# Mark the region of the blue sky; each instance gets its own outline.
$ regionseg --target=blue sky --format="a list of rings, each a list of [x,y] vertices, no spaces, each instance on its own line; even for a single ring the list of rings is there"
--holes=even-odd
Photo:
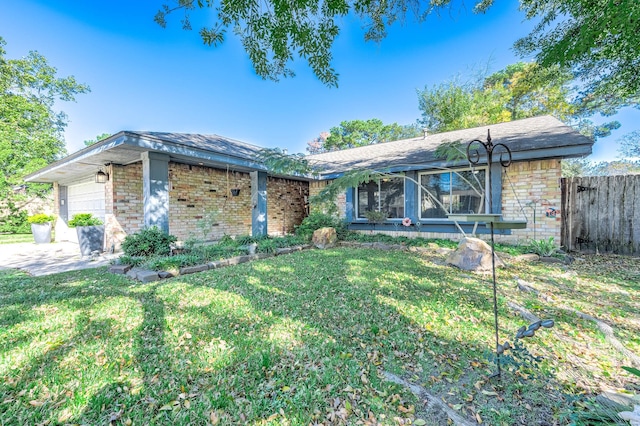
[[[170,16],[167,29],[163,29],[152,21],[163,0],[86,2],[66,0],[4,0],[0,17],[0,35],[6,40],[7,58],[23,57],[32,49],[42,53],[62,76],[71,75],[91,87],[92,92],[78,97],[76,103],[60,104],[70,120],[65,136],[69,153],[83,148],[83,141],[102,133],[133,130],[215,133],[263,146],[285,148],[292,152],[304,152],[307,141],[345,120],[378,118],[389,123],[410,124],[420,116],[416,90],[446,81],[456,75],[469,76],[477,69],[488,66],[493,72],[519,60],[512,50],[513,41],[529,32],[532,26],[518,10],[518,0],[500,0],[484,15],[473,15],[470,2],[429,18],[426,23],[392,27],[387,38],[380,43],[365,43],[360,23],[351,17],[344,18],[341,33],[334,46],[334,66],[340,74],[339,88],[328,88],[318,81],[302,60],[293,64],[297,77],[276,82],[265,81],[255,75],[248,58],[237,39],[230,34],[222,47],[212,48],[202,44],[196,31],[182,31],[178,16]],[[617,116],[624,126],[612,136],[595,143],[593,158],[599,160],[615,159],[615,140],[626,133],[640,128],[640,111],[628,109]],[[207,21],[207,15],[199,12],[194,18],[194,28]]]

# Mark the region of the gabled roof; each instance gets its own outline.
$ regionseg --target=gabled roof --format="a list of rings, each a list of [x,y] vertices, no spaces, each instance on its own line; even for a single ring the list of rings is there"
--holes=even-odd
[[[217,135],[137,131],[122,131],[95,144],[74,153],[27,176],[25,180],[31,182],[58,182],[62,184],[69,183],[96,173],[99,168],[107,164],[117,164],[124,165],[141,161],[141,152],[150,151],[167,154],[172,161],[190,164],[224,168],[228,166],[238,171],[266,170],[265,166],[257,160],[257,155],[262,148],[245,142]]]
[[[321,175],[325,178],[334,177],[349,170],[360,169],[374,169],[415,170],[447,165],[443,160],[435,157],[435,151],[442,143],[459,141],[465,146],[473,140],[487,141],[487,130],[490,130],[493,144],[502,143],[509,147],[513,155],[513,160],[525,160],[576,157],[590,155],[593,141],[555,118],[549,115],[496,124],[430,135],[423,137],[383,143],[307,156],[308,161],[322,170]],[[497,152],[494,161],[498,161]]]

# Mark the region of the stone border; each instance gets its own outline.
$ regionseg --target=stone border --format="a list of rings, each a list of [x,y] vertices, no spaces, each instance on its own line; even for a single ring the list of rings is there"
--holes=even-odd
[[[111,273],[125,275],[130,278],[139,281],[143,283],[147,283],[173,277],[211,270],[253,261],[291,253],[311,248],[312,245],[303,245],[276,249],[274,253],[263,253],[243,255],[211,262],[204,264],[183,267],[178,270],[170,271],[153,271],[135,267],[128,265],[111,265],[108,270]]]

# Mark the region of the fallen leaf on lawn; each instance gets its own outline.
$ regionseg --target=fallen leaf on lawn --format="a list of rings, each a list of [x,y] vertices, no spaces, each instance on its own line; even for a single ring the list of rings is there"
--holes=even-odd
[[[32,400],[28,402],[31,406],[38,407],[42,406],[44,403],[44,402],[36,400]]]
[[[412,423],[417,426],[422,426],[426,425],[426,421],[422,419],[417,419]]]
[[[185,400],[184,402],[184,406],[186,409],[190,409],[190,402],[189,400]]]
[[[482,423],[482,419],[479,414],[480,413],[476,413],[476,415],[475,416],[478,423],[479,424],[481,424]]]
[[[489,396],[496,396],[498,395],[497,392],[491,391],[482,390],[482,394]]]
[[[212,411],[213,412],[210,412],[209,418],[213,426],[217,425],[218,424],[220,419],[219,418],[216,412]]]

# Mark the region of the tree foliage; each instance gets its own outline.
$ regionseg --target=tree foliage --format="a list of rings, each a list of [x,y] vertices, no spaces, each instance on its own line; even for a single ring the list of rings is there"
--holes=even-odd
[[[60,158],[65,152],[63,133],[67,118],[64,112],[54,110],[56,101],[74,101],[77,94],[89,92],[89,87],[76,81],[74,77],[58,77],[56,69],[48,64],[47,60],[37,52],[32,51],[26,57],[19,59],[6,59],[5,41],[0,37],[0,167],[3,171],[0,175],[0,199],[4,200],[6,207],[15,207],[16,195],[13,188],[21,184],[24,176]],[[28,195],[46,190],[48,186],[38,185],[30,185],[25,189]]]
[[[620,106],[638,103],[640,90],[640,41],[637,36],[640,31],[640,3],[636,0],[520,0],[522,9],[529,19],[540,18],[539,23],[529,35],[515,42],[516,51],[523,56],[529,56],[534,53],[538,62],[545,67],[554,66],[567,67],[573,70],[585,84],[582,93],[583,98],[588,102],[596,102],[602,110],[613,112]]]
[[[385,142],[412,138],[421,135],[422,132],[414,125],[401,125],[394,123],[386,125],[380,120],[375,118],[367,120],[360,120],[342,121],[339,126],[333,127],[330,130],[329,135],[324,143],[324,151],[330,151],[358,147]]]
[[[409,18],[422,23],[431,12],[453,7],[453,0],[402,0],[380,1],[338,0],[295,0],[288,2],[273,0],[241,2],[220,0],[175,0],[172,5],[164,4],[155,17],[155,21],[163,27],[167,26],[167,16],[175,12],[183,12],[182,28],[192,30],[190,15],[195,9],[206,9],[212,12],[213,24],[199,30],[204,44],[216,46],[224,42],[229,28],[239,37],[252,62],[257,74],[266,79],[275,79],[295,75],[288,65],[297,57],[304,59],[322,83],[337,87],[338,74],[332,66],[332,46],[340,31],[340,23],[349,13],[360,19],[365,29],[364,38],[368,41],[380,41],[387,36],[387,27],[397,22],[403,23]],[[520,0],[521,7],[529,20],[539,20],[531,34],[515,42],[516,50],[525,58],[537,53],[537,62],[546,68],[557,66],[574,70],[585,83],[584,97],[586,101],[599,103],[601,108],[613,112],[622,105],[637,104],[640,91],[640,42],[636,36],[640,31],[640,3],[636,0]],[[476,0],[474,11],[482,14],[493,4],[493,0]]]
[[[83,141],[85,146],[90,146],[98,142],[111,136],[111,134],[109,133],[103,133],[98,135],[93,139]]]
[[[363,23],[365,41],[380,41],[387,36],[387,27],[397,22],[403,23],[409,17],[419,22],[424,21],[432,11],[447,7],[452,0],[403,0],[381,1],[339,0],[295,0],[287,2],[276,0],[252,1],[245,2],[217,0],[177,0],[172,4],[163,4],[154,19],[161,27],[166,27],[168,14],[183,12],[182,29],[191,30],[191,14],[197,9],[209,9],[213,15],[213,24],[200,29],[199,33],[205,45],[218,46],[224,42],[229,28],[239,37],[254,66],[256,73],[263,78],[277,80],[282,77],[290,77],[296,75],[289,66],[296,56],[305,60],[319,80],[330,86],[338,86],[338,74],[332,66],[332,46],[340,30],[339,24],[349,13],[357,16]]]
[[[463,82],[457,79],[418,91],[419,108],[423,112],[419,122],[431,131],[436,132],[448,131],[499,123],[546,114],[552,115],[568,124],[573,126],[583,133],[594,138],[607,136],[621,125],[616,121],[596,125],[588,118],[598,112],[596,105],[576,96],[573,88],[574,76],[569,70],[557,66],[543,67],[536,63],[519,62],[511,65],[486,77],[480,77],[473,81]]]
[[[627,157],[636,158],[640,159],[640,130],[636,130],[623,136],[620,140],[619,151],[621,157],[623,158]]]

